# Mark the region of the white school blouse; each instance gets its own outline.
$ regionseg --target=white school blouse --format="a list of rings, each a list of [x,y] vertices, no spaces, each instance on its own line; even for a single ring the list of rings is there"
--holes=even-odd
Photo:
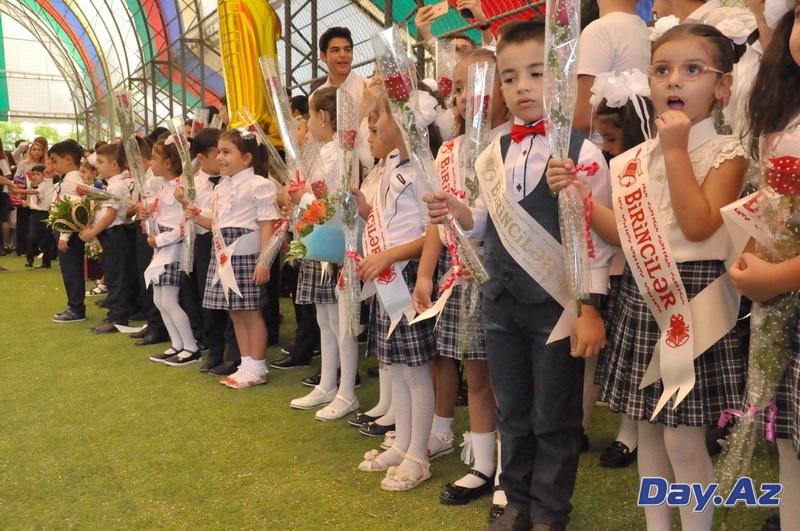
[[[29,196],[30,209],[34,210],[43,211],[48,211],[53,201],[55,194],[55,189],[52,178],[44,178],[36,187],[37,194]]]
[[[311,170],[310,174],[307,180],[308,184],[320,181],[324,181],[328,188],[329,192],[333,193],[337,188],[339,184],[339,168],[338,164],[339,146],[338,139],[334,135],[334,139],[325,144],[321,147],[319,159]],[[314,194],[310,192],[306,192],[301,198],[299,205],[302,208],[306,208],[315,198]]]
[[[659,222],[665,227],[673,258],[677,263],[705,260],[727,260],[732,249],[729,236],[724,226],[720,226],[713,235],[701,242],[694,242],[687,240],[679,226],[672,207],[664,160],[657,136],[652,142],[648,166],[650,190],[655,203],[658,207]],[[692,126],[689,137],[689,156],[698,184],[702,185],[710,171],[717,168],[723,163],[736,157],[745,157],[745,153],[738,139],[730,135],[717,135],[712,118],[708,118]],[[743,181],[740,192],[744,186]]]
[[[169,180],[164,179],[163,184],[158,193],[155,197],[158,199],[158,205],[156,209],[154,218],[157,224],[161,227],[167,227],[171,230],[160,232],[156,236],[156,247],[161,248],[179,242],[183,237],[181,227],[184,220],[183,208],[179,201],[173,196],[178,184],[178,178]]]
[[[214,190],[214,196],[216,220],[220,228],[229,227],[236,227],[254,230],[260,230],[259,221],[276,220],[281,216],[277,205],[277,186],[271,180],[255,174],[252,168],[247,168],[231,176],[223,176]]]
[[[395,247],[423,237],[426,229],[427,221],[427,210],[423,208],[421,198],[424,189],[420,183],[411,161],[400,161],[399,153],[396,149],[388,156],[378,189],[376,201],[381,201],[383,218],[382,223],[387,244],[386,249]]]

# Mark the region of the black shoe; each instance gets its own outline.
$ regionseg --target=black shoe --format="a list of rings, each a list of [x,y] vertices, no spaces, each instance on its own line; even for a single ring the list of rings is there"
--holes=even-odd
[[[439,498],[441,503],[445,505],[464,505],[472,501],[492,492],[493,488],[493,480],[476,469],[471,469],[468,473],[476,476],[485,481],[481,486],[474,488],[463,487],[452,484],[448,484],[441,490]]]
[[[129,334],[128,337],[135,339],[141,339],[145,337],[149,334],[150,334],[150,331],[146,325],[142,330]],[[137,319],[132,319],[135,320]]]
[[[709,456],[713,457],[717,455],[722,451],[723,447],[720,441],[726,441],[730,433],[730,427],[727,426],[722,428],[715,426],[711,426],[706,433],[706,443]]]
[[[147,314],[143,312],[137,312],[130,316],[130,320],[135,321],[146,321],[148,318]]]
[[[196,351],[183,350],[179,353],[163,361],[166,365],[175,367],[188,365],[199,362],[202,357],[201,351],[199,349]]]
[[[290,354],[270,363],[270,367],[277,369],[291,369],[310,366],[310,362],[306,360],[300,360],[295,358]]]
[[[379,368],[376,366],[367,369],[367,375],[371,377],[379,377]]]
[[[590,448],[590,444],[588,436],[584,433],[583,436],[580,451],[582,453],[588,452]]]
[[[155,334],[146,334],[145,336],[138,340],[133,344],[136,346],[145,346],[154,344],[163,343],[169,341],[168,337]]]
[[[226,376],[234,373],[238,368],[239,364],[231,361],[223,361],[222,363],[213,368],[209,370],[209,374],[216,376]]]
[[[360,427],[370,422],[375,422],[379,417],[375,417],[368,415],[364,413],[356,413],[347,420],[348,424],[356,427]]]
[[[43,263],[39,265],[34,267],[34,269],[50,269],[51,267],[51,263],[49,262],[43,262]]]
[[[80,322],[85,321],[85,315],[80,315],[70,310],[67,310],[59,314],[56,314],[52,319],[53,322],[58,323],[65,323]]]
[[[458,407],[468,407],[468,395],[466,386],[462,385],[459,390],[457,396],[455,405]]]
[[[171,347],[164,352],[153,355],[149,357],[150,360],[159,363],[164,363],[168,359],[174,356],[180,352],[176,349]]]
[[[387,432],[395,430],[395,424],[389,425],[384,426],[376,423],[378,422],[369,422],[369,423],[362,425],[358,432],[363,435],[373,437],[384,437]]]
[[[638,448],[635,448],[631,451],[627,445],[619,441],[614,441],[600,456],[600,465],[607,468],[621,468],[627,466],[636,461]]]
[[[101,300],[98,300],[93,303],[98,307],[103,308],[108,308],[108,303],[105,298]]]
[[[316,374],[310,377],[306,378],[302,380],[302,384],[309,387],[314,387],[318,386],[321,380],[321,373],[317,372]],[[355,380],[354,388],[360,388],[361,384],[360,373],[357,372]],[[336,386],[339,387],[340,383],[340,370],[337,370],[337,381]]]
[[[113,321],[105,320],[90,329],[92,332],[98,334],[110,334],[119,332]],[[117,323],[123,325],[127,325],[127,323]]]
[[[486,531],[530,531],[532,527],[529,514],[521,511],[516,506],[508,505],[497,519],[490,521]]]
[[[766,519],[762,528],[762,531],[780,531],[781,527],[780,526],[780,517],[777,513],[772,515]]]
[[[203,364],[200,368],[200,373],[209,373],[211,369],[215,368],[223,362],[222,357],[214,356],[209,354]]]
[[[25,264],[25,267],[29,268],[33,268],[33,260],[27,260]]]
[[[490,508],[488,521],[490,523],[500,518],[506,509],[506,505],[492,504]]]

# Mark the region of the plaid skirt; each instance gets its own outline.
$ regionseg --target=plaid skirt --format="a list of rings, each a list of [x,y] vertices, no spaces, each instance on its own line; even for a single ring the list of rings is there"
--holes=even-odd
[[[320,282],[322,270],[321,262],[308,260],[302,260],[300,266],[297,283],[295,302],[297,304],[332,304],[337,302],[336,293],[336,284],[339,272],[340,266],[332,263],[328,265],[328,272],[324,282]]]
[[[171,286],[175,287],[180,285],[183,274],[180,270],[180,262],[174,262],[165,265],[164,270],[153,284],[162,287]]]
[[[478,303],[476,317],[479,323],[475,328],[477,337],[471,338],[466,348],[462,349],[459,344],[459,317],[464,285],[455,286],[438,319],[435,323],[436,344],[438,355],[459,360],[487,360],[483,327],[480,323],[480,312],[481,302]],[[437,267],[437,274],[439,281],[445,280],[447,273],[450,268],[450,256],[446,247],[442,252]],[[479,301],[483,300],[479,292]],[[434,289],[438,289],[435,284]]]
[[[607,402],[612,410],[625,413],[635,420],[649,420],[662,393],[663,385],[661,379],[640,391],[639,386],[660,336],[659,328],[640,293],[630,269],[626,266],[619,291],[619,304],[615,305],[611,320],[613,330],[608,338],[609,346],[602,388],[601,399]],[[673,411],[673,398],[661,411],[654,421],[672,427],[683,425],[698,427],[716,423],[724,409],[740,406],[743,400],[746,368],[746,360],[734,328],[694,361],[696,380],[694,388]],[[693,297],[718,277],[725,272],[724,263],[717,261],[699,261],[677,264],[678,269],[689,297]],[[703,326],[699,318],[692,326]]]
[[[605,329],[606,337],[610,338],[615,329],[612,319],[621,296],[620,291],[620,287],[622,279],[622,275],[614,275],[610,277],[610,283],[608,295],[605,300],[605,304],[600,310]],[[598,357],[594,380],[596,384],[601,384],[607,376],[609,349],[607,346],[601,350]]]
[[[242,297],[232,292],[227,293],[230,300],[226,301],[221,283],[212,283],[217,269],[216,255],[210,261],[203,299],[203,307],[208,309],[229,310],[254,310],[261,309],[266,302],[266,285],[257,286],[251,278],[258,261],[259,253],[245,255],[231,255],[231,265]],[[226,227],[221,229],[222,235],[226,245],[230,245],[238,238],[253,231],[249,229],[235,227]]]
[[[786,367],[776,392],[775,401],[777,408],[775,427],[776,438],[791,440],[797,456],[800,460],[800,316],[795,317],[795,326],[791,343],[791,349],[786,358]]]
[[[434,324],[432,319],[425,320],[411,326],[404,316],[390,337],[386,338],[391,324],[389,317],[384,311],[376,297],[371,306],[368,336],[368,352],[376,353],[379,361],[382,365],[403,364],[410,366],[418,366],[423,365],[436,356],[436,342],[433,331]],[[418,263],[409,261],[402,273],[411,293],[415,285]]]

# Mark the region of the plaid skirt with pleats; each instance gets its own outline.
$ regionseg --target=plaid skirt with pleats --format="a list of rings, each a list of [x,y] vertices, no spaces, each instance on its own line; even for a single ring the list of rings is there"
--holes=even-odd
[[[630,270],[626,265],[619,291],[619,300],[610,319],[612,331],[608,338],[609,346],[602,388],[601,399],[607,402],[612,410],[625,413],[635,420],[649,420],[662,393],[663,386],[661,379],[640,391],[639,387],[660,336],[658,324],[651,314],[637,286]],[[735,327],[694,361],[696,380],[694,388],[682,402],[673,410],[674,398],[660,411],[654,421],[672,427],[679,425],[702,426],[717,422],[723,410],[740,406],[743,400],[746,362],[743,352],[739,347]],[[690,299],[725,272],[724,264],[719,261],[699,261],[678,264],[678,270]],[[695,316],[693,327],[703,326],[703,316]]]
[[[800,316],[796,316],[791,344],[791,348],[786,357],[786,366],[776,392],[775,401],[777,408],[775,427],[775,433],[777,438],[790,440],[797,455],[800,460]]]
[[[231,255],[231,263],[238,287],[242,295],[241,297],[231,291],[227,294],[230,300],[226,301],[221,282],[213,283],[217,268],[217,261],[215,255],[210,262],[204,290],[203,307],[208,309],[231,310],[254,310],[261,309],[266,302],[266,285],[257,286],[251,278],[258,261],[259,253],[245,255]],[[226,245],[230,245],[238,238],[253,231],[252,230],[238,227],[226,227],[221,229],[222,235]]]
[[[164,270],[153,284],[161,287],[172,286],[179,286],[184,275],[180,270],[180,262],[174,262],[165,265]]]
[[[483,328],[480,322],[480,301],[476,309],[476,316],[478,323],[474,330],[477,337],[470,338],[469,344],[462,347],[459,343],[459,315],[463,297],[464,285],[455,286],[438,319],[435,323],[435,331],[437,350],[440,356],[461,360],[487,360],[486,353]],[[450,268],[450,256],[446,247],[441,253],[437,267],[437,274],[439,282],[444,281]],[[434,283],[434,290],[438,290],[438,285]],[[482,296],[479,292],[478,296],[482,301]]]
[[[614,275],[610,277],[610,284],[608,294],[605,300],[605,304],[600,310],[605,329],[606,337],[610,338],[614,330],[612,318],[620,299],[620,287],[622,279],[622,275]],[[599,352],[594,380],[596,384],[600,385],[607,376],[609,348],[605,347]]]
[[[410,366],[418,366],[423,365],[436,356],[436,341],[433,330],[434,326],[434,320],[430,319],[411,325],[404,316],[389,338],[387,336],[391,323],[389,316],[383,309],[376,296],[371,305],[368,336],[368,352],[376,353],[379,361],[382,365],[403,364]],[[413,292],[418,266],[417,262],[409,261],[402,273],[410,292]]]
[[[337,302],[336,293],[336,287],[340,266],[329,262],[327,275],[324,281],[320,281],[322,270],[322,263],[317,261],[307,260],[302,260],[299,269],[295,301],[296,304],[332,304]]]

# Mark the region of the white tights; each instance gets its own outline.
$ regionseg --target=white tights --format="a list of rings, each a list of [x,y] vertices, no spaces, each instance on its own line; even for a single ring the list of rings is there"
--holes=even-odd
[[[319,387],[328,393],[336,387],[337,369],[341,366],[340,386],[337,395],[347,400],[352,400],[355,396],[355,381],[357,370],[358,345],[355,337],[351,335],[340,336],[339,331],[339,313],[338,304],[315,304],[317,322],[320,329],[321,355],[321,377]]]
[[[779,456],[779,480],[783,486],[783,491],[781,495],[780,514],[780,521],[781,529],[790,530],[800,529],[800,462],[792,446],[792,441],[785,439],[778,439],[777,444]]]
[[[178,351],[185,350],[193,352],[197,351],[198,347],[192,332],[191,326],[188,318],[186,314],[179,304],[179,287],[175,286],[163,286],[153,285],[153,300],[161,315],[165,326],[168,332],[173,348]]]
[[[705,428],[684,426],[669,427],[644,421],[638,421],[638,465],[640,477],[661,476],[670,482],[697,483],[706,486],[714,481],[714,472],[712,463],[707,451],[705,440]],[[713,504],[709,504],[703,512],[693,512],[694,503],[690,503],[687,507],[680,507],[681,527],[684,531],[707,531],[711,529],[713,513]],[[645,507],[645,515],[648,531],[668,531],[672,529],[671,508],[664,505],[657,507]]]

